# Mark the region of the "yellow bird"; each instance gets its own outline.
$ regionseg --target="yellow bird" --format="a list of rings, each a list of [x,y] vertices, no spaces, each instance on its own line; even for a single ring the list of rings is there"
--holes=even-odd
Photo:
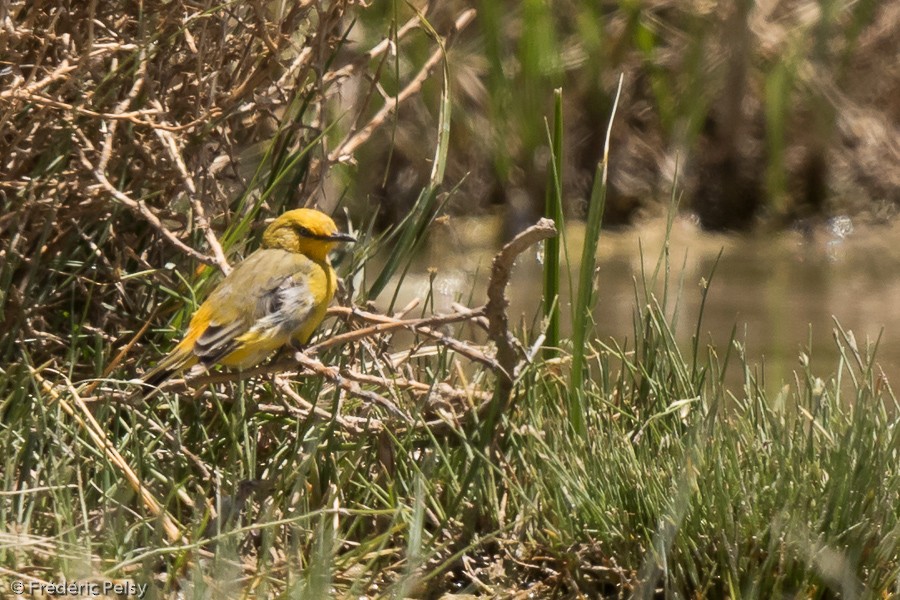
[[[303,208],[286,212],[269,225],[263,235],[261,248],[250,255],[225,278],[192,316],[186,335],[175,348],[142,378],[145,383],[157,386],[175,372],[200,364],[207,367],[217,364],[242,369],[255,366],[284,345],[305,345],[322,320],[336,290],[336,275],[327,256],[336,243],[356,241],[352,236],[339,232],[331,217],[316,210]]]

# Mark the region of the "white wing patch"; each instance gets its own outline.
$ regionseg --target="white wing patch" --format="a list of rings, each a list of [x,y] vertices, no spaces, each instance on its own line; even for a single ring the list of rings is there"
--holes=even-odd
[[[257,332],[267,337],[282,338],[286,341],[296,332],[309,317],[314,307],[314,299],[305,280],[296,280],[287,277],[286,280],[263,299],[266,304],[264,316],[258,319],[251,327],[251,331]]]

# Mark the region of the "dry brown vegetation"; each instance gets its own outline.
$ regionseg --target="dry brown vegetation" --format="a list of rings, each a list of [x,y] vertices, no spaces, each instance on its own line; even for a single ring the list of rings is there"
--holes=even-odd
[[[3,90],[0,94],[0,153],[2,176],[4,259],[3,329],[9,333],[1,353],[9,361],[17,341],[27,336],[35,361],[64,352],[66,327],[59,319],[62,305],[71,313],[89,311],[88,321],[108,334],[135,329],[134,317],[145,318],[154,302],[150,288],[122,276],[163,266],[181,256],[227,270],[226,254],[245,243],[251,220],[322,199],[330,210],[336,199],[320,198],[323,176],[333,163],[352,161],[357,148],[390,119],[397,105],[416,93],[443,56],[439,48],[397,96],[382,98],[369,71],[388,54],[393,42],[387,38],[369,47],[340,52],[356,10],[355,2],[305,2],[277,6],[254,2],[205,6],[188,3],[149,2],[124,13],[116,3],[61,2],[57,4],[5,3],[0,10],[4,28],[0,33]],[[333,97],[347,80],[365,83],[350,123],[327,136]],[[91,275],[80,272],[72,282],[67,268],[45,268],[56,263],[90,262]],[[401,38],[420,24],[414,16],[395,36]],[[462,12],[456,25],[466,27],[473,13]]]

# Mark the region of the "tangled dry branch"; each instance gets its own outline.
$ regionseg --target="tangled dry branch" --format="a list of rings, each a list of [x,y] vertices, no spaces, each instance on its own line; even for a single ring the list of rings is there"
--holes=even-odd
[[[422,318],[404,319],[346,307],[333,307],[328,313],[343,319],[352,329],[345,333],[327,337],[294,356],[242,371],[217,373],[198,372],[163,384],[162,389],[176,391],[244,380],[257,377],[274,376],[278,387],[301,406],[294,408],[306,418],[311,412],[322,418],[331,418],[333,414],[298,396],[287,383],[291,376],[318,376],[350,395],[382,408],[401,423],[396,426],[409,426],[419,420],[392,400],[368,388],[378,388],[387,391],[405,390],[420,398],[420,402],[444,412],[437,421],[424,420],[424,426],[434,426],[449,419],[458,424],[474,407],[476,414],[485,409],[491,398],[502,397],[499,409],[503,410],[509,401],[514,379],[525,359],[518,351],[509,327],[506,290],[515,259],[530,246],[557,234],[552,221],[542,218],[538,223],[519,234],[495,256],[487,293],[487,302],[476,308]],[[347,367],[329,367],[314,356],[327,349],[365,342],[385,349],[385,340],[398,330],[404,330],[427,339],[469,360],[486,366],[494,373],[499,396],[469,387],[459,387],[446,382],[420,380],[398,374],[398,365],[405,359],[395,360],[385,351],[369,353],[376,365],[368,364],[365,372],[355,367],[351,358]],[[455,337],[446,329],[450,324],[473,323],[486,318],[492,348]],[[357,423],[342,417],[341,426],[349,433],[361,433]],[[379,419],[367,419],[370,430],[383,427]],[[329,390],[325,388],[320,395],[327,396]],[[344,355],[352,357],[352,352],[348,351]],[[372,372],[384,373],[380,377]]]
[[[12,290],[0,293],[0,321],[12,340],[0,350],[0,357],[11,358],[25,340],[36,361],[61,353],[71,323],[57,322],[52,306],[65,301],[72,275],[82,288],[98,283],[85,310],[103,315],[99,327],[113,340],[117,331],[135,331],[159,300],[152,288],[127,275],[187,261],[200,262],[227,273],[235,243],[230,230],[257,215],[315,202],[331,162],[352,160],[354,153],[396,114],[398,106],[419,94],[423,82],[445,55],[438,42],[429,60],[372,115],[367,102],[380,87],[378,73],[371,73],[372,66],[423,24],[421,15],[409,20],[393,35],[375,40],[368,49],[345,43],[360,9],[352,0],[325,3],[307,0],[282,8],[257,3],[219,4],[208,10],[192,3],[149,1],[135,13],[123,13],[113,4],[68,1],[32,7],[26,2],[4,3],[0,42],[5,57],[0,78],[0,239],[11,238],[0,250]],[[350,82],[368,99],[354,107],[358,114],[332,130],[344,140],[329,149],[323,133],[330,128],[330,110]],[[86,265],[101,260],[103,269],[73,275],[62,268],[28,271],[34,260]],[[443,45],[472,21],[475,12],[467,9],[448,25]],[[158,271],[157,280],[166,281],[166,271]],[[73,21],[89,26],[71,28]]]

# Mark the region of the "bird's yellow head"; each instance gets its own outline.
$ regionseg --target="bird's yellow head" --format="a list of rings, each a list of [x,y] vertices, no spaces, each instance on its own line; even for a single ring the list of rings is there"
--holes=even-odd
[[[328,215],[313,209],[302,208],[289,211],[281,215],[270,224],[263,235],[262,244],[264,248],[278,248],[303,254],[318,262],[326,262],[328,254],[337,243],[357,241],[353,237],[338,230],[334,222]]]

